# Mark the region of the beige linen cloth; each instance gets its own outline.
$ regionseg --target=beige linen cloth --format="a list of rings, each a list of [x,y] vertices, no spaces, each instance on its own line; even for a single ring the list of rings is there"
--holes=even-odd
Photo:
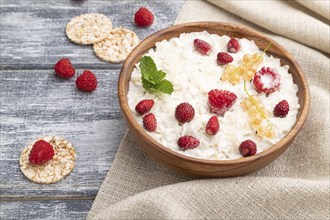
[[[330,150],[329,141],[329,12],[329,1],[229,1],[209,1],[212,3],[201,1],[186,1],[175,23],[198,21],[218,21],[240,23],[251,27],[265,33],[285,47],[298,60],[304,71],[308,80],[312,99],[310,113],[305,126],[289,149],[273,163],[261,170],[248,176],[232,178],[204,179],[198,180],[183,176],[156,163],[143,154],[129,132],[125,136],[120,146],[115,159],[106,178],[101,187],[87,219],[326,219],[330,219],[329,164]]]

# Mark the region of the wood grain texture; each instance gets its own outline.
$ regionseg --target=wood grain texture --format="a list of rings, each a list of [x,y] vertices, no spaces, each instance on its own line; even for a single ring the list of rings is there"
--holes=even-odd
[[[206,177],[228,177],[245,175],[262,168],[270,163],[274,160],[286,150],[292,142],[306,120],[308,114],[310,102],[309,88],[304,74],[300,66],[288,51],[267,36],[245,26],[227,23],[215,22],[197,22],[178,25],[164,29],[148,37],[135,48],[126,60],[121,71],[119,79],[119,99],[120,105],[129,128],[139,144],[140,148],[144,150],[151,158],[175,170],[191,176]],[[272,44],[267,53],[281,59],[281,64],[290,66],[289,72],[292,74],[293,80],[298,87],[298,91],[297,95],[299,99],[300,109],[298,114],[296,123],[288,134],[277,143],[268,149],[253,156],[230,160],[209,160],[190,157],[174,151],[162,145],[146,133],[144,128],[140,126],[131,112],[127,102],[127,95],[132,71],[139,60],[150,48],[154,47],[155,43],[165,39],[168,40],[174,37],[178,37],[182,33],[197,32],[205,30],[212,34],[225,35],[237,38],[246,38],[254,41],[261,50],[265,49],[270,42]]]
[[[6,220],[29,219],[40,219],[47,220],[60,219],[64,220],[65,219],[76,220],[85,219],[92,205],[93,200],[63,200],[61,201],[31,201],[3,202],[1,205],[0,215],[0,219]],[[19,209],[16,207],[20,207]]]
[[[80,46],[69,41],[66,37],[64,32],[66,23],[73,17],[83,13],[97,12],[106,14],[110,17],[115,27],[124,27],[135,31],[141,40],[155,31],[172,25],[184,1],[176,1],[150,0],[146,1],[94,0],[63,0],[55,1],[33,0],[1,0],[0,15],[0,78],[0,136],[0,172],[1,176],[0,185],[0,219],[81,219],[86,216],[101,184],[110,166],[126,128],[119,107],[117,97],[117,81],[121,64],[110,64],[99,60],[93,53],[92,46]],[[77,160],[75,169],[69,176],[59,183],[48,185],[37,185],[24,178],[19,169],[18,160],[20,152],[25,146],[36,138],[48,134],[63,136],[75,145],[77,152]],[[99,82],[98,89],[91,94],[82,93],[76,90],[74,79],[64,80],[55,77],[52,69],[57,60],[63,57],[69,57],[76,68],[79,75],[84,69],[91,69],[96,75]],[[133,16],[136,10],[143,6],[147,7],[152,10],[156,17],[154,25],[148,28],[137,28],[133,22]]]
[[[166,1],[160,0],[156,1],[152,0],[145,1],[97,0],[92,1],[76,0],[63,0],[55,1],[33,0],[2,0],[0,9],[1,17],[0,33],[1,53],[1,64],[0,69],[46,69],[52,68],[55,62],[63,57],[69,57],[77,68],[92,68],[104,69],[113,68],[120,69],[121,65],[115,64],[110,64],[99,60],[93,53],[92,46],[83,46],[77,45],[69,41],[65,35],[65,26],[70,19],[83,13],[89,13],[93,12],[102,13],[110,17],[113,23],[113,27],[124,27],[135,31],[141,39],[156,31],[167,27],[173,23],[183,2],[184,1]],[[148,7],[155,15],[155,22],[150,28],[138,28],[134,25],[133,20],[135,11],[142,6]]]
[[[81,196],[94,197],[109,168],[126,128],[122,118],[118,104],[116,91],[118,74],[116,70],[92,70],[98,78],[98,87],[96,91],[90,94],[79,92],[76,88],[74,80],[63,80],[55,76],[52,70],[43,70],[13,71],[1,71],[0,87],[6,92],[1,95],[1,146],[0,162],[1,178],[1,198],[6,200],[23,198],[43,198],[52,197],[53,199],[71,197],[77,198]],[[21,150],[36,138],[47,134],[61,136],[71,142],[75,146],[77,153],[76,166],[71,174],[63,181],[50,185],[43,185],[35,184],[25,179],[19,169],[18,160]]]

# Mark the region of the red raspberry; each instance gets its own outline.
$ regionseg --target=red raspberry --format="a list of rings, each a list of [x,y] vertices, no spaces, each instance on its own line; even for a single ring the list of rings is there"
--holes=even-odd
[[[212,135],[216,135],[219,130],[219,124],[218,117],[216,116],[212,116],[207,123],[206,128],[206,130],[205,128],[207,134]]]
[[[251,140],[246,140],[242,142],[239,147],[239,150],[243,157],[251,156],[255,154],[256,154],[257,150],[255,142],[254,142]]]
[[[201,53],[202,55],[206,55],[209,54],[209,53],[211,49],[211,45],[205,41],[200,39],[195,39],[193,43],[194,43],[195,49]]]
[[[179,147],[183,150],[193,149],[194,148],[198,147],[200,143],[199,140],[192,136],[186,136],[188,135],[184,136],[183,136],[179,138],[177,143]]]
[[[57,75],[62,78],[66,78],[65,79],[73,77],[75,74],[75,70],[72,65],[69,59],[65,58],[61,58],[56,64],[55,63],[54,70],[56,74]]]
[[[90,92],[95,90],[97,86],[97,81],[96,77],[91,71],[87,70],[85,70],[76,80],[76,84],[79,90],[83,91]]]
[[[29,160],[31,164],[38,165],[43,164],[43,163],[52,159],[54,155],[54,150],[51,144],[43,140],[38,140],[40,141],[35,142],[30,152],[29,156]]]
[[[182,103],[178,105],[175,110],[175,118],[180,122],[178,123],[182,124],[186,122],[189,122],[194,118],[195,112],[193,107],[188,103]]]
[[[230,63],[233,61],[233,57],[227,53],[223,52],[221,52],[217,54],[217,63],[220,65],[222,65]]]
[[[154,16],[151,11],[150,11],[146,8],[145,7],[141,7],[135,14],[134,20],[136,25],[142,27],[146,27],[151,25],[152,24],[154,20]]]
[[[153,113],[150,113],[146,115],[143,118],[143,123],[144,127],[147,131],[152,132],[156,131],[157,127],[157,121]]]
[[[278,103],[275,107],[273,111],[274,116],[276,117],[285,118],[289,111],[289,104],[286,100],[282,100],[282,101]]]
[[[215,90],[211,90],[208,94],[208,99],[210,107],[210,111],[218,115],[222,115],[228,110],[235,104],[237,98],[236,94],[233,93],[229,91],[223,90],[213,89]]]
[[[236,39],[232,38],[231,38],[227,45],[227,50],[232,53],[235,53],[239,51],[240,45],[238,41]]]
[[[148,100],[143,100],[138,103],[135,108],[136,111],[141,115],[143,115],[149,112],[152,108],[154,104],[154,101],[150,99],[146,99]]]
[[[270,93],[274,92],[279,88],[280,84],[280,76],[276,69],[269,67],[262,67],[262,69],[260,71],[256,72],[254,77],[253,81],[255,88],[258,92]]]

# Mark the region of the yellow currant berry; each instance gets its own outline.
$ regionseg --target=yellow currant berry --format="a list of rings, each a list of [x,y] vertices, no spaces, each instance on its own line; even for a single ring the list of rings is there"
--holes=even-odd
[[[253,117],[249,118],[249,122],[253,127],[257,127],[261,125],[262,121],[262,119],[258,116]]]
[[[261,57],[261,54],[257,53],[256,53],[252,55],[252,59],[257,62],[257,60],[258,62]]]
[[[230,74],[234,72],[235,71],[235,67],[232,65],[227,65],[225,69],[225,72]]]
[[[224,81],[229,81],[230,77],[229,75],[224,73],[221,77],[221,80]]]
[[[257,53],[252,56],[254,61],[253,60],[254,64],[260,65],[259,64],[263,61],[263,57],[262,54],[259,54]]]
[[[254,72],[250,71],[247,71],[246,76],[245,77],[247,81],[251,80],[254,76]]]
[[[268,114],[267,111],[263,110],[265,109],[260,109],[262,110],[259,110],[260,116],[263,118],[267,118]]]
[[[237,84],[240,80],[240,79],[238,75],[234,75],[231,79],[230,81],[233,85]]]
[[[250,95],[250,101],[255,104],[257,104],[259,101],[257,96],[256,95],[252,95],[251,97]]]
[[[245,54],[243,57],[243,63],[247,63],[251,60],[252,56],[249,54]]]
[[[269,138],[273,138],[275,135],[275,133],[273,129],[270,128],[266,131],[265,136]]]
[[[245,74],[246,70],[246,69],[245,65],[241,65],[238,69],[237,71],[238,75],[243,76]]]
[[[253,105],[249,108],[248,113],[250,116],[253,116],[257,114],[257,107],[254,105]]]
[[[244,111],[247,111],[251,105],[252,103],[249,101],[251,100],[245,99],[244,100],[241,104],[241,108],[242,107]]]
[[[265,136],[265,135],[267,131],[267,129],[265,127],[261,126],[257,128],[257,135],[262,137]]]
[[[264,109],[264,105],[262,103],[258,103],[258,108],[262,110]]]

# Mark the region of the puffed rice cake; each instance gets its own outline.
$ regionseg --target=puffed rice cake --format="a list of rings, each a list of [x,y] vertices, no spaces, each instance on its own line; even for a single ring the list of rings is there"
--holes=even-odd
[[[35,141],[24,148],[21,154],[19,162],[20,164],[20,168],[25,177],[33,182],[37,183],[48,184],[55,183],[61,180],[66,176],[71,173],[75,165],[76,153],[74,148],[72,144],[60,137],[52,136],[46,136]],[[29,162],[29,155],[34,143],[39,140],[43,140],[50,143],[54,149],[54,155],[53,159],[48,161],[43,164],[39,165],[34,165]]]
[[[97,13],[90,13],[88,14],[83,14],[78,16],[74,18],[69,21],[66,27],[66,34],[69,39],[73,42],[78,44],[85,45],[93,44],[101,41],[107,37],[112,29],[112,23],[110,19],[106,15]]]
[[[137,46],[140,41],[139,38],[136,33],[130,30],[123,28],[116,28],[111,30],[110,34],[102,41],[93,45],[93,47],[95,55],[104,61],[114,63],[119,63],[124,61],[132,50]]]

